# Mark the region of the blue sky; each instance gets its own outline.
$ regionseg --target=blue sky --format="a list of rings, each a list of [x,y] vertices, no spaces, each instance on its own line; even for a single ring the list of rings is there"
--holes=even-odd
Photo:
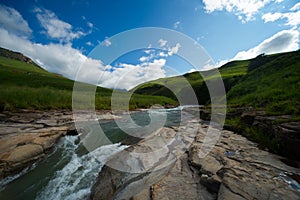
[[[0,46],[21,52],[31,58],[47,70],[58,73],[70,78],[75,79],[79,67],[85,63],[85,73],[81,77],[82,81],[91,82],[96,79],[99,85],[112,88],[122,75],[126,73],[126,84],[121,84],[120,89],[128,89],[142,82],[171,75],[181,74],[189,71],[193,71],[193,67],[183,59],[175,55],[180,52],[184,45],[179,42],[171,44],[166,37],[157,42],[162,50],[157,50],[149,48],[128,53],[111,63],[104,63],[101,54],[99,58],[90,56],[90,52],[98,47],[104,48],[115,45],[110,38],[126,30],[145,27],[157,27],[171,29],[182,33],[199,43],[203,47],[204,51],[213,61],[200,69],[207,69],[219,66],[231,60],[252,58],[261,53],[273,53],[290,51],[299,49],[300,2],[293,0],[166,0],[126,0],[89,1],[75,0],[71,1],[43,0],[28,1],[22,0],[16,1],[0,0]],[[118,41],[118,46],[122,45],[123,41]],[[169,73],[172,69],[175,73]],[[101,77],[99,82],[99,73]]]

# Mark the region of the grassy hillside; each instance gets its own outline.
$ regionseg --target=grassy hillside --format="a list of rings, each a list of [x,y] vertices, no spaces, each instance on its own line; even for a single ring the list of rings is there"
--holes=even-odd
[[[245,106],[250,105],[258,109],[262,108],[266,110],[268,114],[294,114],[299,115],[300,113],[300,51],[295,52],[258,57],[249,63],[247,74],[240,79],[238,83],[234,85],[227,95],[228,100],[231,105],[240,106]]]
[[[0,53],[0,110],[31,109],[72,109],[72,99],[73,81],[56,74],[50,73],[39,67],[28,58],[19,53],[14,52],[1,48]],[[174,105],[178,104],[174,100],[164,97],[141,95],[136,94],[131,97],[130,108],[133,109],[141,107],[144,108],[148,107],[154,104],[169,105]],[[95,105],[97,109],[110,109],[110,99],[112,90],[104,88],[98,87],[95,97]]]
[[[300,106],[300,93],[298,88],[300,87],[300,51],[270,55],[261,55],[253,59],[241,61],[233,61],[226,64],[219,68],[220,73],[222,77],[227,95],[228,105],[233,107],[240,106],[251,106],[257,109],[266,109],[267,112],[271,114],[299,114]],[[137,94],[143,94],[165,96],[172,98],[176,101],[176,96],[184,95],[185,88],[182,86],[185,78],[187,79],[193,88],[198,98],[199,104],[209,105],[210,101],[210,97],[205,82],[199,72],[194,72],[183,75],[183,76],[160,79],[142,84],[133,89]],[[213,79],[216,77],[209,75],[210,71],[206,71],[206,79]],[[167,89],[171,86],[175,87],[175,95]]]

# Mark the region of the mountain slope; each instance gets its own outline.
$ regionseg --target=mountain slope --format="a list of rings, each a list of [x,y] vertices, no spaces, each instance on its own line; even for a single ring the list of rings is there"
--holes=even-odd
[[[300,82],[300,51],[299,51],[270,55],[260,55],[253,59],[241,61],[232,61],[220,67],[219,71],[222,77],[227,95],[227,99],[229,106],[252,106],[258,109],[263,108],[267,108],[267,111],[271,113],[292,114],[299,114],[300,106],[300,94],[299,90]],[[133,89],[134,93],[151,95],[166,96],[176,100],[176,96],[184,95],[187,86],[183,86],[185,78],[193,88],[200,104],[208,105],[210,102],[210,97],[205,82],[198,71],[181,76],[159,79],[142,84]],[[209,75],[210,71],[202,72],[206,74],[206,79],[213,79],[216,77]],[[175,87],[174,94],[167,88],[171,86]]]
[[[233,105],[242,106],[250,105],[257,108],[265,108],[269,114],[300,114],[300,90],[299,92],[300,84],[300,52],[299,50],[295,52],[258,57],[251,62],[248,67],[248,73],[243,77],[239,81],[228,93],[227,96],[229,103]]]
[[[63,77],[59,75],[48,72],[37,65],[29,58],[19,53],[11,51],[0,47],[0,110],[31,109],[72,109],[72,94],[74,81]],[[140,107],[148,107],[155,104],[168,105],[178,105],[175,101],[165,97],[138,95],[133,95],[130,104],[130,108],[133,109]],[[110,109],[112,89],[97,87],[95,98],[95,103],[96,109]]]

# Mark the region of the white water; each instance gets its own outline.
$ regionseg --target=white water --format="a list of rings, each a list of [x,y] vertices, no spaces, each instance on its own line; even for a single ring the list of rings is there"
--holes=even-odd
[[[73,200],[80,199],[88,199],[92,187],[107,158],[116,153],[128,147],[126,146],[122,146],[118,143],[99,147],[92,152],[87,152],[79,138],[79,136],[66,136],[60,140],[59,144],[55,146],[56,150],[49,155],[44,159],[36,164],[33,168],[26,170],[15,176],[9,177],[2,182],[0,182],[0,199],[8,199],[21,200],[25,199],[52,200],[68,199]],[[111,122],[102,124],[102,127],[106,134],[111,136],[113,141],[118,142],[123,138],[122,134],[124,134],[115,123]],[[180,113],[173,112],[182,108],[175,108],[173,109],[169,109],[168,116],[167,125],[176,125],[180,123]],[[145,114],[147,112],[139,112],[132,115],[135,121],[143,124],[141,125],[147,125],[149,119],[149,115]]]
[[[63,160],[67,157],[70,157],[70,161],[60,170],[56,172],[54,176],[49,182],[47,186],[42,189],[39,193],[36,199],[40,200],[57,199],[71,200],[78,199],[84,199],[88,198],[91,188],[98,174],[106,160],[110,156],[126,148],[126,146],[122,146],[119,144],[114,144],[110,145],[102,146],[91,152],[84,155],[80,156],[75,152],[81,144],[75,144],[76,137],[66,137],[66,138],[63,144],[64,151],[61,160]],[[56,165],[59,165],[60,160]]]

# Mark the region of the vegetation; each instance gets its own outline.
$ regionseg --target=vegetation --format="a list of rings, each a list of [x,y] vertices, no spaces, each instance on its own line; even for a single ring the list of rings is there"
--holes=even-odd
[[[271,131],[245,124],[241,122],[241,109],[248,108],[253,111],[261,111],[267,115],[290,115],[288,119],[274,120],[271,125],[294,121],[300,121],[300,50],[293,52],[276,54],[272,55],[260,55],[253,59],[241,61],[234,61],[226,64],[218,69],[222,77],[225,88],[227,101],[227,114],[225,123],[226,127],[245,136],[249,139],[258,143],[263,148],[268,148],[270,151],[284,155],[284,143],[280,137]],[[188,80],[190,85],[194,90],[198,99],[199,104],[206,105],[208,114],[210,110],[210,96],[205,81],[213,81],[216,77],[209,71],[200,73],[205,75],[205,79],[201,76],[199,72],[188,73],[180,77],[176,77],[161,79],[142,84],[134,89],[138,94],[165,95],[176,100],[176,96],[179,97],[185,95],[184,79]],[[173,85],[175,94],[171,94],[166,90]]]
[[[41,110],[46,109],[72,109],[72,94],[74,82],[57,74],[49,73],[38,66],[28,58],[19,53],[12,52],[1,48],[0,53],[0,110],[32,109],[37,109]],[[166,97],[162,97],[145,95],[134,94],[131,99],[130,104],[130,109],[143,108],[151,107],[151,105],[158,104],[165,106],[170,105],[175,106],[179,103]],[[110,101],[112,90],[100,87],[97,87],[95,98],[95,105],[96,109],[110,109]]]
[[[222,77],[227,95],[228,106],[232,107],[251,106],[258,110],[262,109],[267,111],[267,114],[288,114],[299,115],[300,107],[300,93],[298,88],[300,88],[300,51],[270,55],[260,55],[253,59],[242,61],[233,61],[226,64],[218,69]],[[176,96],[180,97],[185,91],[183,79],[186,79],[193,88],[198,99],[199,104],[210,105],[210,96],[204,80],[199,72],[193,72],[178,77],[166,78],[148,82],[134,88],[135,93],[153,95],[166,96],[176,100]],[[210,75],[210,71],[200,72],[205,75],[205,80],[212,80],[217,77]],[[168,90],[169,86],[174,88],[175,95]]]

